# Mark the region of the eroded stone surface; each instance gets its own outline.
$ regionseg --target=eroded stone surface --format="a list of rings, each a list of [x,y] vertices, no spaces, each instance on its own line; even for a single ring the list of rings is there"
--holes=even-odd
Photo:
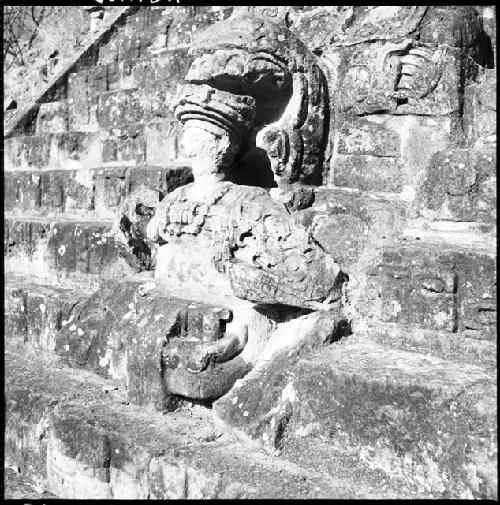
[[[73,365],[89,368],[128,386],[128,402],[183,413],[183,397],[209,402],[229,392],[215,404],[226,424],[281,451],[281,456],[315,473],[319,468],[361,480],[368,474],[385,496],[495,498],[494,411],[493,376],[496,321],[496,269],[494,264],[496,100],[494,9],[480,6],[406,6],[171,8],[138,8],[101,43],[75,65],[67,80],[45,97],[21,136],[6,141],[5,209],[8,213],[4,243],[9,270],[48,274],[57,289],[17,285],[7,295],[7,326],[29,346],[55,350]],[[119,436],[125,411],[71,404],[40,418],[34,435],[32,423],[47,397],[20,387],[14,395],[31,405],[14,407],[7,449],[35,475],[48,471],[50,484],[59,496],[187,498],[255,496],[250,488],[223,479],[233,460],[221,446],[217,474],[144,450],[132,427],[155,438],[159,430],[131,420],[126,443]],[[63,289],[62,284],[113,277],[142,279],[142,284],[102,285],[91,295]],[[313,350],[350,332],[350,321],[362,340]],[[87,389],[88,374],[80,385],[86,400],[102,397]],[[299,484],[300,494],[332,496]],[[143,283],[155,268],[156,287]],[[111,237],[107,220],[117,220]],[[175,448],[187,452],[185,439]]]
[[[282,449],[285,455],[287,445],[306,437],[332,441],[334,447],[356,447],[363,440],[362,458],[371,465],[389,472],[394,478],[403,477],[410,488],[435,496],[494,496],[496,484],[490,473],[496,464],[494,423],[496,419],[493,388],[488,389],[488,401],[484,392],[492,378],[479,367],[454,364],[420,354],[397,351],[368,344],[347,342],[339,347],[334,345],[298,359],[284,356],[269,366],[253,372],[237,384],[230,393],[214,404],[215,414],[242,435],[266,445]],[[465,419],[474,420],[469,425]],[[475,477],[469,472],[472,467]]]
[[[260,451],[252,450],[220,432],[204,411],[192,406],[166,415],[126,404],[123,390],[117,390],[115,384],[85,372],[65,368],[49,357],[30,353],[11,346],[7,354],[7,400],[6,461],[8,465],[17,465],[25,472],[30,472],[30,478],[61,498],[159,498],[164,499],[187,498],[318,497],[339,496],[343,497],[378,496],[375,487],[364,481],[362,485],[351,480],[303,469],[297,465],[287,463]]]

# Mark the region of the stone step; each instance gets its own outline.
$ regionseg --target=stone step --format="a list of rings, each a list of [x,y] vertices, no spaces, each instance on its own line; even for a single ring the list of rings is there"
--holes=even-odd
[[[321,461],[325,468],[329,468],[328,456],[342,452],[349,453],[353,459],[390,477],[391,487],[404,490],[416,498],[497,498],[496,443],[496,375],[476,366],[452,362],[419,353],[392,349],[352,336],[300,357],[285,354],[266,364],[258,366],[235,385],[229,393],[214,403],[214,413],[221,423],[243,438],[281,450],[282,456],[302,466],[311,467]]]
[[[179,403],[179,397],[173,398],[165,385],[173,383],[177,394],[190,397],[185,391],[191,391],[198,400],[211,401],[227,392],[237,378],[241,378],[250,368],[252,349],[269,334],[270,321],[253,310],[251,319],[246,319],[249,329],[247,333],[248,345],[237,359],[228,364],[215,365],[195,374],[186,372],[183,364],[165,369],[164,348],[174,338],[173,347],[188,348],[193,338],[209,339],[226,330],[220,321],[220,314],[230,314],[239,324],[243,316],[237,306],[238,300],[200,301],[174,296],[155,289],[151,279],[137,276],[135,280],[122,278],[114,281],[101,280],[98,290],[82,290],[68,284],[57,286],[18,275],[9,277],[5,287],[6,327],[11,335],[22,338],[24,342],[43,350],[53,352],[64,359],[68,365],[91,370],[103,376],[115,379],[126,388],[129,401],[135,404],[152,406],[158,410],[169,409],[172,402]]]
[[[319,467],[315,470],[306,469],[260,450],[250,448],[219,430],[212,422],[209,410],[200,406],[188,405],[173,413],[161,414],[147,408],[130,405],[120,388],[114,382],[85,371],[67,368],[54,358],[10,340],[5,353],[6,403],[5,458],[7,466],[17,466],[40,486],[60,498],[75,499],[108,499],[243,498],[371,498],[396,497],[391,491],[382,492],[368,482],[352,479],[349,475],[333,477]]]
[[[395,323],[382,323],[378,322],[359,330],[357,334],[362,334],[368,340],[388,347],[410,351],[414,351],[444,359],[451,362],[462,363],[467,363],[479,366],[489,371],[493,371],[497,368],[496,345],[496,339],[485,339],[481,332],[476,339],[472,333],[459,332],[453,333],[445,331],[416,328],[406,328]]]
[[[85,299],[93,293],[91,287],[81,284],[77,288],[69,286],[56,286],[32,276],[28,277],[24,274],[10,274],[5,281],[5,295],[4,299],[5,321],[5,329],[7,334],[17,338],[21,338],[24,342],[42,350],[51,351],[55,349],[55,336],[60,329],[62,321],[68,318],[68,314],[76,303]]]
[[[115,379],[127,389],[128,400],[135,404],[152,406],[163,411],[166,398],[162,384],[161,349],[166,344],[168,335],[176,330],[180,313],[193,314],[190,320],[192,326],[195,320],[203,321],[203,312],[210,312],[215,306],[160,294],[156,291],[146,294],[142,294],[140,281],[102,282],[98,290],[93,293],[49,285],[39,282],[26,282],[25,278],[17,276],[6,283],[6,326],[10,334],[37,348],[53,352],[62,357],[68,365],[89,369],[103,376]],[[190,330],[193,335],[196,329],[194,325]],[[147,323],[147,332],[143,331]]]
[[[182,163],[183,155],[180,139],[182,130],[178,121],[172,120],[154,122],[149,124],[139,123],[129,124],[125,126],[91,132],[80,131],[31,136],[12,137],[4,141],[4,171],[23,170],[71,170],[114,165],[134,166],[146,163],[153,166],[164,165],[169,162]]]
[[[36,122],[35,135],[44,135],[52,133],[83,132],[95,132],[100,130],[126,126],[130,124],[148,124],[159,121],[175,121],[174,110],[175,103],[177,103],[178,87],[175,83],[167,89],[159,90],[143,89],[145,88],[102,92],[91,100],[69,99],[41,104],[39,110]]]
[[[197,11],[193,12],[191,7],[176,6],[175,8],[152,9],[148,7],[139,10],[137,14],[129,16],[124,27],[117,30],[115,35],[111,38],[107,44],[102,44],[99,49],[98,64],[104,64],[121,61],[125,59],[145,57],[165,49],[187,48],[191,43],[193,34],[216,21],[227,18],[232,11],[232,7],[214,8],[207,6],[196,6]]]
[[[90,219],[115,219],[119,208],[125,198],[140,187],[145,186],[165,194],[184,184],[192,181],[192,173],[188,166],[175,166],[115,167],[69,170],[23,171],[4,172],[4,210],[8,217],[49,216],[59,219],[64,212],[65,218],[76,217]]]
[[[458,221],[436,221],[430,222],[426,220],[410,220],[405,228],[403,232],[403,237],[408,240],[413,241],[422,241],[437,249],[453,246],[475,250],[481,250],[487,253],[496,253],[497,238],[496,229],[496,225],[490,222]]]
[[[140,90],[150,95],[168,92],[172,93],[178,83],[182,82],[192,60],[185,49],[171,51],[167,50],[159,54],[137,59],[130,59],[119,62],[88,68],[75,73],[69,74],[66,92],[66,98],[73,101],[72,105],[75,110],[75,121],[81,125],[85,125],[85,120],[94,113],[98,103],[99,96],[114,91]]]
[[[162,89],[169,85],[169,81],[177,82],[182,81],[193,59],[188,53],[187,48],[171,49],[166,48],[156,53],[139,58],[127,58],[120,61],[98,65],[81,69],[68,75],[68,79],[66,91],[66,98],[78,100],[84,96],[88,98],[96,96],[103,92],[133,89]]]
[[[103,278],[119,276],[133,275],[134,269],[128,265],[121,255],[119,245],[113,237],[111,231],[112,223],[103,221],[94,222],[84,221],[56,221],[48,219],[17,218],[4,220],[4,266],[7,274],[31,272],[34,277],[49,280],[58,284],[65,281],[86,282],[98,281]]]

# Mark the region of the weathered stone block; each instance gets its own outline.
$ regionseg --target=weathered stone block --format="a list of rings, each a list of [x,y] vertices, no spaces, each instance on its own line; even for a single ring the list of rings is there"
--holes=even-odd
[[[387,129],[382,125],[360,118],[343,123],[341,128],[338,149],[339,154],[346,155],[363,155],[399,157],[401,150],[401,139],[397,132]]]
[[[423,205],[422,214],[428,214],[437,219],[445,219],[455,221],[479,221],[489,223],[494,222],[496,218],[496,153],[492,151],[475,151],[467,149],[451,149],[437,154],[432,158],[420,191]]]
[[[471,463],[483,477],[494,467],[496,459],[489,446],[497,439],[491,428],[496,421],[494,398],[493,376],[474,366],[452,363],[420,354],[393,350],[371,344],[341,342],[337,345],[320,349],[300,359],[286,357],[250,374],[214,405],[215,414],[244,438],[249,437],[272,448],[280,449],[285,457],[297,458],[295,448],[305,437],[310,443],[302,444],[303,449],[314,451],[314,441],[329,441],[328,452],[352,450],[372,467],[399,477],[416,493],[428,493],[432,496],[466,496],[468,492],[479,496],[487,491],[484,485],[481,491],[466,469]],[[419,479],[421,473],[428,477]],[[476,465],[481,460],[484,466]]]
[[[96,116],[96,99],[90,101],[85,94],[77,99],[70,99],[70,114],[69,119],[70,129],[74,131],[78,131],[95,130],[97,125]]]
[[[141,42],[140,38],[136,34],[129,36],[125,36],[119,39],[118,58],[120,60],[135,58],[141,58]]]
[[[78,210],[94,210],[95,205],[94,198],[94,187],[88,176],[84,176],[80,179],[77,172],[72,172],[71,174],[67,174],[65,181],[65,211]]]
[[[181,48],[159,55],[155,61],[154,70],[154,81],[157,86],[162,87],[171,83],[182,82],[194,58],[193,56],[188,54],[187,50],[183,48]]]
[[[111,329],[117,318],[121,318],[126,313],[131,296],[137,285],[125,283],[119,286],[114,286],[114,297],[109,297],[109,288],[104,284],[103,289],[87,298],[81,300],[73,306],[71,310],[61,322],[60,330],[56,338],[56,352],[71,362],[94,370],[101,374],[106,374],[109,369],[111,360],[111,350],[120,346],[113,346],[114,342],[110,336]]]
[[[13,209],[17,205],[18,201],[18,192],[19,180],[16,173],[8,172],[3,172],[3,187],[4,207],[4,211],[9,211]]]
[[[14,258],[27,258],[31,259],[35,251],[43,248],[43,245],[46,241],[49,234],[50,227],[49,223],[37,222],[32,222],[24,220],[6,219],[4,223],[5,229],[4,245],[6,248],[4,256]]]
[[[98,48],[98,59],[97,64],[102,65],[117,62],[119,58],[120,38],[116,37],[112,37],[110,41],[106,43],[100,44]]]
[[[65,192],[64,187],[69,174],[64,171],[52,171],[48,172],[41,173],[41,203],[42,207],[63,211],[64,210],[65,196]]]
[[[99,104],[97,111],[97,117],[99,126],[103,128],[109,128],[126,123],[137,123],[147,115],[149,106],[148,102],[140,102],[135,90],[111,92],[100,95]]]
[[[159,165],[164,164],[166,160],[175,160],[182,157],[183,151],[180,140],[182,131],[180,124],[176,121],[160,122],[148,125],[145,130],[146,148],[146,158],[149,164]]]
[[[8,201],[13,198],[15,198],[15,208],[28,211],[38,209],[41,204],[41,175],[33,172],[17,172],[11,175],[13,181],[17,181],[17,190],[11,195],[6,195],[6,200]]]
[[[385,322],[393,322],[405,325],[412,325],[441,330],[456,331],[457,325],[456,302],[457,279],[453,254],[433,251],[427,248],[409,247],[395,247],[384,250],[381,261],[368,271],[367,289],[364,295],[363,312],[379,318]]]
[[[421,26],[420,40],[422,43],[437,44],[443,44],[452,47],[461,47],[472,56],[477,56],[474,51],[477,51],[483,43],[482,39],[483,29],[477,10],[471,6],[431,6],[427,10]],[[478,62],[484,66],[484,62]]]
[[[387,59],[385,44],[378,42],[369,46],[340,48],[337,52],[337,63],[342,62],[342,68],[335,69],[339,72],[338,79],[338,84],[334,92],[336,106],[340,111],[352,114],[368,114],[383,111],[390,111],[395,108],[394,91],[394,86],[397,79],[397,65],[391,64],[388,59],[386,66],[381,66],[380,58]],[[387,44],[390,49],[392,44]]]
[[[69,131],[69,105],[67,100],[63,100],[61,101],[41,104],[39,110],[37,117],[36,130],[37,134],[62,133]]]
[[[470,337],[487,340],[492,339],[496,328],[496,271],[493,259],[489,255],[448,250],[437,252],[423,245],[392,248],[384,251],[381,262],[368,271],[368,280],[363,296],[361,311],[364,315],[381,319],[386,322],[451,332],[461,332]]]
[[[38,168],[48,164],[50,157],[50,137],[36,136],[29,136],[25,137],[14,137],[5,139],[4,144],[5,153],[4,156],[5,169],[27,168]]]
[[[148,9],[140,9],[139,11],[127,17],[124,28],[124,34],[129,37],[140,34],[146,31],[146,28],[148,24]]]
[[[79,101],[83,97],[87,98],[88,75],[88,71],[79,71],[81,72],[69,73],[67,81],[67,98],[70,100]]]
[[[122,88],[121,84],[122,72],[122,66],[123,62],[114,62],[106,65],[107,67],[107,87],[109,92],[114,91],[121,89],[128,89],[135,86],[128,86],[126,85]]]
[[[151,404],[158,410],[170,409],[169,396],[165,379],[165,366],[162,356],[162,350],[171,338],[175,338],[181,330],[179,322],[179,314],[185,311],[187,302],[173,298],[157,297],[146,294],[142,296],[135,295],[128,306],[129,310],[113,327],[111,334],[115,338],[119,338],[127,353],[126,369],[128,388],[128,396],[131,402],[141,405]],[[147,334],[140,330],[147,326]]]
[[[485,70],[480,82],[470,84],[464,88],[464,104],[463,119],[464,127],[469,143],[478,143],[478,145],[489,144],[495,145],[496,141],[496,125],[497,121],[496,114],[496,75],[494,70]]]
[[[482,333],[476,331],[469,334],[465,331],[454,333],[432,329],[427,329],[412,327],[407,329],[396,323],[385,324],[378,321],[371,325],[367,325],[364,329],[355,328],[355,332],[368,340],[389,348],[421,353],[441,358],[449,362],[468,363],[481,367],[487,371],[495,370],[497,365],[496,354],[496,342],[492,340],[485,340],[474,338],[474,334],[484,337]]]
[[[5,328],[13,337],[21,337],[25,342],[28,334],[27,300],[27,292],[21,288],[9,289],[12,287],[7,285],[5,288]]]
[[[47,258],[50,266],[57,270],[74,272],[76,270],[77,256],[77,246],[75,238],[75,227],[73,223],[66,223],[62,222],[53,226],[47,246]]]
[[[464,332],[471,337],[482,340],[495,340],[497,325],[497,318],[496,267],[495,261],[492,256],[472,253],[456,253],[456,269],[458,277],[458,330]]]
[[[150,87],[154,81],[154,62],[150,59],[134,59],[130,60],[128,59],[119,62],[119,85],[120,89],[137,88],[143,88]]]
[[[94,137],[84,132],[70,132],[66,134],[60,134],[55,137],[56,145],[60,160],[66,158],[73,161],[78,161],[83,159],[85,155],[89,154],[89,149],[91,146],[92,141]]]
[[[130,125],[128,126],[105,131],[104,135],[102,153],[102,158],[104,162],[114,162],[127,161],[132,163],[144,161],[146,153],[146,143],[144,133],[144,129],[142,125]]]
[[[46,259],[51,268],[63,272],[76,272],[96,274],[101,272],[108,266],[118,259],[118,254],[109,231],[109,225],[68,223],[54,223],[47,246]]]
[[[438,47],[439,55],[436,62],[422,61],[420,71],[410,78],[408,86],[419,90],[416,94],[408,97],[406,101],[397,107],[395,114],[417,114],[429,116],[451,114],[458,114],[461,106],[461,82],[464,73],[463,64],[459,52],[445,46]]]
[[[368,232],[368,224],[359,218],[352,215],[342,214],[334,214],[332,215],[318,215],[314,220],[312,228],[312,236],[322,247],[338,263],[342,270],[348,272],[350,267],[358,260],[363,250]]]
[[[87,80],[87,96],[91,98],[100,94],[107,91],[108,87],[107,82],[107,66],[100,65],[88,68],[86,71],[88,75]]]
[[[100,274],[106,267],[110,265],[118,259],[118,251],[114,239],[110,230],[109,225],[102,225],[100,226],[95,226],[87,230],[87,243],[84,249],[80,249],[83,257],[86,251],[88,254],[88,267],[82,272],[93,274]]]
[[[403,184],[403,164],[401,159],[393,157],[384,157],[365,155],[354,155],[350,156],[340,155],[337,158],[333,167],[333,183],[337,186],[355,188],[365,191],[394,192],[398,192],[402,190]]]
[[[95,205],[97,210],[116,209],[121,203],[125,195],[126,189],[126,169],[118,169],[110,173],[110,172],[103,170],[97,170],[94,176],[95,192]]]
[[[181,186],[192,182],[193,178],[191,168],[187,167],[163,168],[159,167],[155,168],[132,168],[128,171],[127,182],[127,194],[130,194],[140,186],[143,185],[149,188],[158,190],[164,193],[168,193]]]
[[[71,308],[82,294],[78,294],[70,290],[62,288],[53,288],[46,286],[28,285],[20,289],[15,287],[15,283],[6,285],[6,312],[9,322],[8,329],[15,335],[23,336],[25,341],[38,348],[50,351],[54,350],[56,336],[61,329],[61,322],[65,319]]]

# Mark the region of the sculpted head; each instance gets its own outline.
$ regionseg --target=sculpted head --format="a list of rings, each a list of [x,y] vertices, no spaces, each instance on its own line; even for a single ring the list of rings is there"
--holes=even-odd
[[[326,88],[323,75],[316,62],[316,58],[296,36],[282,23],[274,23],[259,17],[243,13],[206,29],[195,39],[191,52],[196,56],[186,76],[188,85],[177,109],[177,116],[185,126],[187,151],[192,154],[196,141],[186,137],[196,137],[196,133],[187,131],[192,119],[210,124],[204,128],[199,122],[195,127],[219,135],[214,126],[224,130],[229,140],[227,155],[217,160],[221,173],[232,160],[233,152],[243,155],[250,150],[266,158],[278,186],[299,182],[315,185],[321,181],[322,163],[327,125],[326,117],[327,103]],[[204,132],[199,138],[212,143]],[[218,143],[221,150],[224,142],[220,139]]]
[[[188,86],[176,109],[176,115],[183,125],[183,145],[186,155],[191,162],[195,182],[211,179],[221,181],[226,178],[227,173],[243,143],[243,139],[247,136],[255,115],[255,101],[252,97],[236,95],[209,87],[205,85],[199,86]]]

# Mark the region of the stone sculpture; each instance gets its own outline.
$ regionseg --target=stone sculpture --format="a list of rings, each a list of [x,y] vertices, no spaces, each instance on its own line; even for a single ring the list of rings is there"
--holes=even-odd
[[[340,298],[343,277],[337,264],[311,240],[305,227],[297,222],[283,202],[297,201],[297,197],[290,197],[301,183],[315,183],[321,178],[321,158],[326,131],[327,97],[322,73],[307,49],[285,26],[243,13],[204,31],[193,48],[196,57],[186,77],[187,85],[176,109],[176,115],[183,125],[183,145],[192,167],[195,182],[174,190],[160,202],[147,228],[148,239],[159,243],[157,277],[167,277],[178,286],[185,283],[199,289],[203,287],[258,304],[314,308],[323,307]],[[199,385],[201,379],[224,384],[218,395],[224,394],[236,379],[248,371],[248,364],[237,357],[247,341],[247,326],[243,320],[232,323],[233,332],[217,330],[184,341],[177,339],[164,348],[163,357],[166,368],[166,387],[169,392],[193,398],[207,399]],[[252,151],[259,151],[268,158],[278,187],[277,198],[273,199],[268,188],[235,184],[229,180],[236,163]],[[169,262],[190,261],[189,268],[168,268]]]

